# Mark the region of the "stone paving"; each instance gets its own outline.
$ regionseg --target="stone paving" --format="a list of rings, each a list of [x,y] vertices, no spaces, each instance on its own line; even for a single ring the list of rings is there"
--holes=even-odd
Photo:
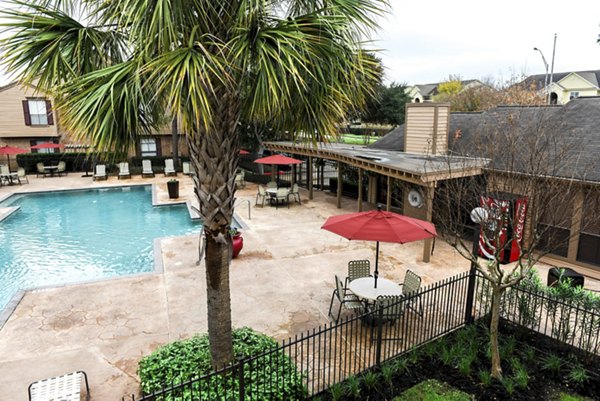
[[[136,371],[138,360],[162,344],[206,331],[206,289],[203,263],[198,264],[198,237],[187,236],[159,240],[163,272],[27,291],[0,332],[0,400],[27,400],[27,387],[31,382],[77,370],[86,370],[90,381],[92,400],[120,400],[122,396],[140,391]],[[248,326],[282,340],[328,322],[327,311],[334,284],[333,274],[345,277],[349,259],[374,259],[375,243],[350,241],[319,228],[329,215],[356,211],[355,200],[344,199],[341,210],[337,208],[335,196],[316,191],[314,200],[307,200],[307,192],[301,189],[302,203],[279,208],[254,206],[256,185],[250,184],[238,192],[237,214],[243,226],[244,249],[231,265],[231,290],[233,323],[235,327]],[[448,245],[438,240],[430,263],[422,263],[422,243],[380,245],[380,271],[382,277],[401,282],[407,269],[418,272],[426,285],[468,270],[469,264]],[[111,177],[106,181],[94,182],[91,178],[72,173],[65,177],[41,178],[30,177],[30,184],[0,187],[0,200],[12,192],[88,188],[117,185],[154,184],[156,204],[171,202],[166,192],[166,177],[121,180]],[[181,201],[192,199],[192,181],[179,173]],[[600,282],[586,279],[586,287],[600,289]],[[540,267],[540,274],[545,277],[545,267]]]

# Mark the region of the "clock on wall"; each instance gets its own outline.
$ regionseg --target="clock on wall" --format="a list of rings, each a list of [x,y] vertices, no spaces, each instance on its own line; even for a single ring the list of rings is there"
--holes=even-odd
[[[413,189],[409,191],[408,196],[408,202],[412,207],[419,208],[423,206],[423,197],[422,193],[418,190],[417,189]]]

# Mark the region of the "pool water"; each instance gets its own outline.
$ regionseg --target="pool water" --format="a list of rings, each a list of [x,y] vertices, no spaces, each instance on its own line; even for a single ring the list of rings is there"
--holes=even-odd
[[[13,196],[1,203],[0,207],[21,206],[19,210],[0,223],[0,312],[19,289],[59,284],[152,271],[154,267],[153,242],[155,238],[200,233],[201,222],[192,220],[185,205],[152,207],[150,186],[141,186],[93,190],[51,192]]]

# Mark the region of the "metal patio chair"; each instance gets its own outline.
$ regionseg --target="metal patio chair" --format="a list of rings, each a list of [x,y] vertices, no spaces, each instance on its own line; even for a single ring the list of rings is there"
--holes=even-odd
[[[410,270],[407,270],[405,276],[403,283],[399,284],[402,288],[402,293],[404,297],[408,298],[407,302],[407,306],[420,316],[423,317],[423,309],[422,300],[420,295],[414,295],[419,293],[420,289],[422,278]],[[414,306],[418,301],[418,308]]]
[[[29,185],[29,182],[24,168],[20,167],[19,167],[17,171],[17,175],[19,179],[19,183],[20,182],[24,179]]]
[[[259,205],[258,204],[260,198],[262,201],[261,206],[264,207],[264,202],[268,195],[265,188],[261,185],[258,185],[258,192],[257,192],[255,205]]]
[[[366,260],[353,260],[348,263],[348,275],[345,280],[345,287],[352,281],[358,278],[367,277],[371,276],[370,271],[370,261],[365,259]]]
[[[89,401],[90,397],[89,385],[86,373],[83,371],[77,371],[68,374],[38,381],[30,384],[28,390],[30,401],[81,401],[81,390],[82,378],[85,382],[86,392],[86,400]]]
[[[57,169],[56,171],[58,176],[67,175],[68,173],[66,170],[66,165],[65,161],[59,161],[57,165]]]
[[[336,287],[332,294],[328,315],[332,317],[337,324],[341,313],[342,308],[350,310],[359,310],[363,309],[365,305],[363,303],[357,296],[351,293],[348,289],[344,287],[342,282],[337,275],[335,275]],[[339,302],[339,306],[338,310],[337,317],[335,317],[331,314],[334,300],[337,298]]]
[[[299,188],[298,184],[294,183],[292,186],[292,188],[289,193],[288,197],[293,197],[293,199],[297,202],[301,204],[301,201],[299,193]]]

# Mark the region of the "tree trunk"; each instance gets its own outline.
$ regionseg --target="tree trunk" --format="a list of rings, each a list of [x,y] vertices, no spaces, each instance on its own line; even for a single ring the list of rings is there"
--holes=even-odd
[[[191,177],[194,181],[195,192],[199,202],[199,209],[206,237],[205,261],[207,289],[207,307],[208,329],[212,368],[219,369],[233,361],[232,328],[229,276],[229,268],[232,246],[229,231],[234,212],[235,173],[237,168],[239,148],[236,127],[239,120],[239,103],[236,97],[223,91],[215,94],[213,101],[215,120],[207,133],[203,130],[188,137],[190,160],[196,174]]]
[[[491,320],[490,325],[490,343],[492,358],[491,376],[499,380],[502,379],[502,370],[499,350],[498,333],[499,319],[501,296],[503,291],[495,287],[492,292]]]
[[[172,137],[172,152],[174,165],[175,169],[179,169],[179,135],[177,123],[177,117],[173,117],[171,125]]]

